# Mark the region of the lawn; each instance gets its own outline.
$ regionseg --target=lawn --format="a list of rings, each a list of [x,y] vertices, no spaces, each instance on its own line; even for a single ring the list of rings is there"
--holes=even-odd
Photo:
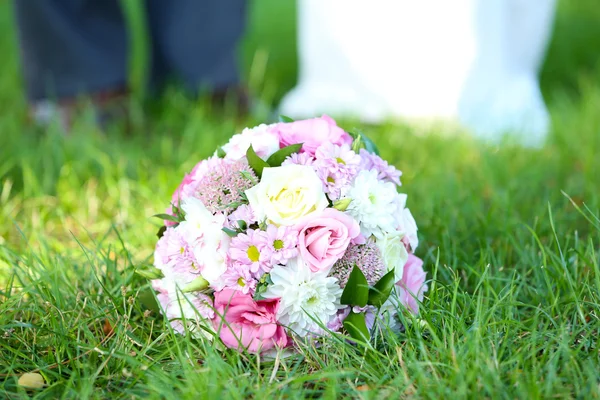
[[[379,339],[372,349],[355,348],[333,337],[321,347],[303,346],[300,356],[274,362],[246,354],[222,353],[207,344],[175,335],[153,307],[147,282],[133,272],[133,267],[150,264],[159,221],[150,216],[163,211],[184,173],[233,134],[268,117],[266,109],[243,121],[235,121],[227,111],[213,111],[205,101],[188,99],[176,88],[169,89],[161,99],[148,102],[142,99],[142,60],[146,55],[135,1],[127,9],[136,33],[131,71],[135,97],[132,101],[132,129],[116,125],[102,135],[84,114],[68,138],[54,128],[44,133],[28,124],[18,65],[16,41],[9,2],[0,2],[0,162],[0,397],[79,398],[349,398],[600,398],[600,358],[598,338],[600,327],[600,7],[595,0],[561,0],[554,35],[541,76],[542,88],[552,116],[553,132],[543,149],[525,149],[512,144],[492,145],[479,142],[450,126],[410,126],[398,122],[364,128],[383,150],[383,155],[403,171],[403,189],[409,196],[409,206],[419,225],[420,246],[416,254],[424,259],[430,285],[418,321],[407,317],[403,334]],[[247,81],[267,106],[295,83],[293,3],[273,0],[257,0],[252,3],[249,32],[241,50]],[[27,392],[16,384],[20,374],[33,371],[42,374],[47,384],[43,390]],[[359,125],[356,121],[339,121],[348,130]]]

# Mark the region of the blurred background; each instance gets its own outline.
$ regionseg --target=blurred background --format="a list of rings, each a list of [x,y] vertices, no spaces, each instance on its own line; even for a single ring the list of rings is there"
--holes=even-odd
[[[130,127],[116,124],[102,133],[84,111],[75,121],[70,136],[66,137],[56,125],[44,130],[30,123],[24,91],[12,2],[0,2],[0,179],[0,263],[7,266],[14,253],[32,246],[50,251],[79,250],[79,245],[94,247],[109,243],[122,243],[138,261],[150,258],[158,223],[149,216],[162,211],[183,175],[235,132],[271,117],[280,99],[297,83],[296,4],[289,0],[253,0],[249,2],[248,26],[239,50],[243,80],[259,104],[254,113],[240,120],[228,109],[216,111],[205,98],[189,98],[178,86],[170,86],[160,97],[150,100],[144,84],[148,57],[147,29],[140,0],[123,0],[123,4],[130,33],[129,81],[132,92]],[[478,142],[454,124],[415,125],[395,121],[366,127],[350,117],[338,122],[348,130],[360,126],[376,140],[386,157],[404,172],[403,184],[425,241],[420,254],[431,261],[438,246],[448,258],[462,263],[489,245],[505,248],[521,234],[527,235],[524,225],[551,229],[539,219],[547,213],[548,203],[555,208],[554,215],[575,229],[586,229],[571,212],[562,191],[597,210],[600,184],[596,176],[600,166],[600,4],[595,0],[559,0],[551,39],[540,76],[541,89],[549,110],[553,128],[546,146],[532,150],[509,143],[487,144]],[[449,244],[456,239],[465,245],[459,249]],[[500,234],[517,228],[512,238]],[[508,251],[507,261],[517,256]]]

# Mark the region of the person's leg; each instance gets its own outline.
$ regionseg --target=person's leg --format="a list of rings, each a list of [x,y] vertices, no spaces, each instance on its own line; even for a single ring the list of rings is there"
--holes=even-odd
[[[154,84],[159,84],[167,77],[172,76],[182,81],[186,88],[194,93],[204,88],[219,92],[239,85],[239,72],[236,59],[237,45],[244,31],[246,19],[246,0],[180,0],[173,2],[161,0],[147,0],[148,17],[152,44],[152,78]]]
[[[127,42],[124,18],[118,0],[15,0],[15,6],[24,77],[28,99],[33,103],[45,100],[54,100],[67,101],[81,95],[97,94],[103,97],[113,92],[123,91],[126,87],[127,76],[126,61],[126,52]]]

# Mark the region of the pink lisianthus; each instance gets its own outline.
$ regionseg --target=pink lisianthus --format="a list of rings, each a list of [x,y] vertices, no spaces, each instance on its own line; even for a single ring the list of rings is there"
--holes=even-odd
[[[425,283],[426,274],[423,269],[423,261],[412,254],[409,254],[409,258],[404,267],[402,279],[396,283],[397,290],[400,303],[409,309],[413,314],[418,315],[419,309],[419,302],[423,300],[424,292],[428,291],[428,287]]]
[[[348,144],[352,144],[352,137],[341,128],[337,126],[335,121],[327,115],[321,116],[323,117],[296,121],[288,123],[279,123],[272,126],[271,130],[279,135],[280,146],[283,147],[299,143],[303,143],[302,151],[314,155],[318,147],[327,142],[338,145]]]
[[[277,323],[276,316],[279,305],[279,299],[271,299],[255,301],[251,296],[238,291],[226,289],[215,293],[214,307],[216,315],[212,322],[225,346],[241,351],[245,349],[251,353],[258,353],[269,350],[275,347],[283,348],[287,345],[288,339],[284,328]]]
[[[361,237],[360,228],[358,222],[348,215],[334,208],[327,208],[317,215],[311,215],[298,223],[295,228],[299,232],[298,239],[298,248],[300,256],[308,265],[312,272],[325,271],[331,268],[335,262],[342,258],[349,244],[355,239]]]

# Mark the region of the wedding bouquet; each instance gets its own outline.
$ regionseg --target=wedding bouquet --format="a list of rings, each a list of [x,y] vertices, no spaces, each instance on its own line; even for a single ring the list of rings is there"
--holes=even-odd
[[[365,135],[346,133],[330,117],[296,121],[286,119],[282,122],[245,129],[234,136],[211,157],[198,163],[176,189],[167,213],[157,215],[164,220],[154,255],[154,270],[144,272],[150,277],[163,313],[177,332],[210,339],[217,338],[227,347],[252,353],[259,353],[293,346],[296,340],[341,332],[356,340],[368,340],[375,326],[399,327],[397,312],[404,310],[417,314],[426,287],[422,261],[413,255],[418,243],[416,223],[405,205],[407,196],[398,192],[401,172],[379,157],[373,143]]]

